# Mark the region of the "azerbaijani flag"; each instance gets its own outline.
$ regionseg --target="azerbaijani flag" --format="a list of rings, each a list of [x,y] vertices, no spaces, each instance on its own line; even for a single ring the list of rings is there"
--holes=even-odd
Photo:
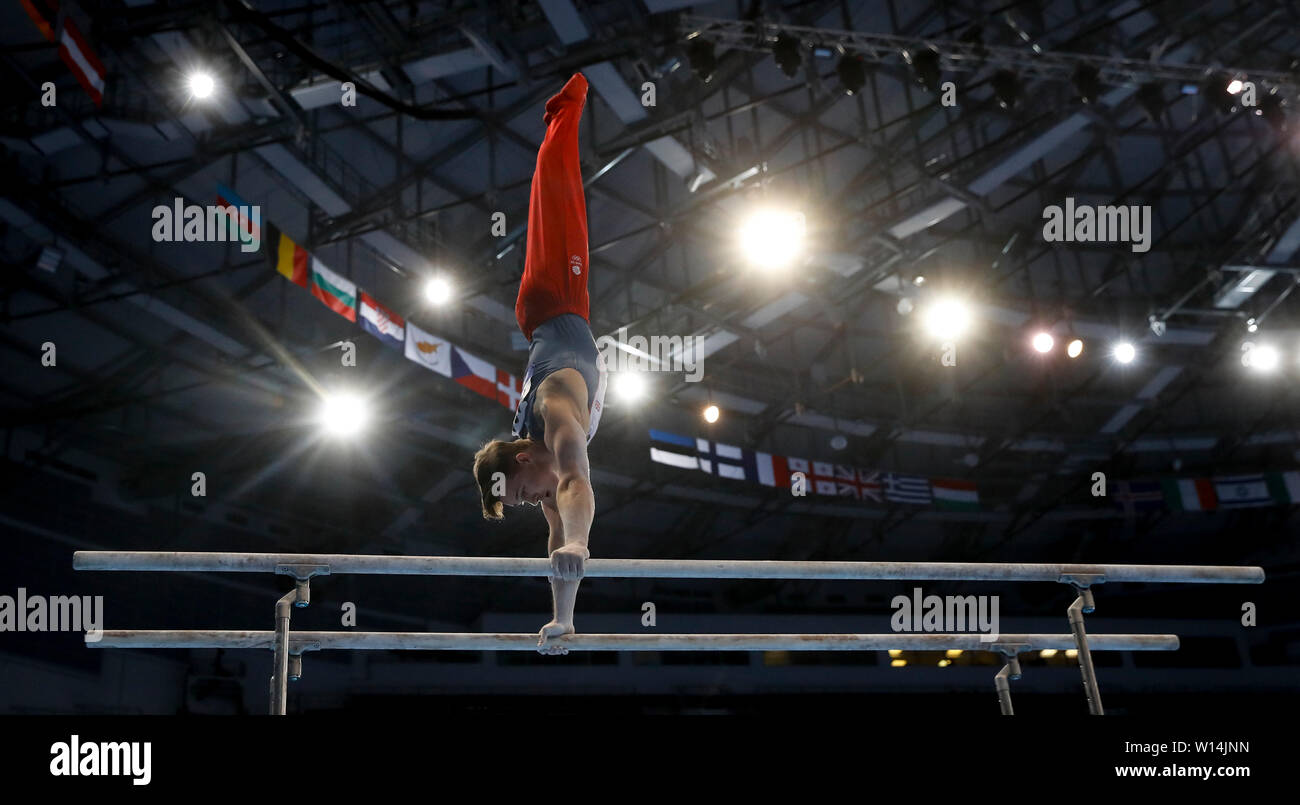
[[[311,260],[311,281],[310,290],[313,295],[332,310],[352,322],[356,322],[356,300],[357,288],[355,284],[324,266],[319,259],[313,256]]]
[[[278,273],[301,287],[307,288],[309,253],[268,221],[266,226],[269,248],[268,253]]]
[[[1197,479],[1170,479],[1162,482],[1166,502],[1177,511],[1210,511],[1218,508],[1218,500],[1213,483],[1207,477]]]
[[[979,509],[979,501],[977,489],[975,482],[957,479],[935,478],[931,480],[932,499],[936,507],[944,510],[967,511],[974,511]]]
[[[361,327],[387,345],[398,350],[403,350],[405,345],[404,321],[402,317],[382,305],[366,292],[361,291],[360,298]]]
[[[246,242],[255,241],[260,243],[261,234],[254,222],[243,214],[244,210],[252,208],[234,190],[218,182],[217,202],[224,207],[235,207],[234,213],[226,213],[231,226],[231,234],[236,242]]]

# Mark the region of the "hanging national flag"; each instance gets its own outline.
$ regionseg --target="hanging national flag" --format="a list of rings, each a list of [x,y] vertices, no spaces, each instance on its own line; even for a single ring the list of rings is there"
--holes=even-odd
[[[62,22],[62,31],[55,30],[58,23],[58,5],[56,0],[21,0],[24,9],[45,38],[51,42],[58,41],[60,57],[72,72],[97,107],[102,107],[106,70],[72,18],[65,15]]]
[[[502,370],[497,368],[497,401],[511,410],[515,409],[521,396],[522,388],[521,380]]]
[[[1131,518],[1139,511],[1149,511],[1158,510],[1164,507],[1165,499],[1160,483],[1155,481],[1118,481],[1116,485],[1116,490],[1112,496],[1112,502],[1123,510],[1126,517]]]
[[[268,253],[277,272],[301,287],[306,288],[308,284],[308,269],[310,255],[290,238],[268,221],[266,227]]]
[[[453,380],[481,395],[495,400],[497,396],[497,383],[496,368],[488,362],[452,345],[451,366]]]
[[[1266,506],[1272,505],[1274,501],[1270,495],[1268,486],[1263,475],[1226,476],[1214,478],[1214,486],[1221,508],[1227,509]]]
[[[884,496],[889,502],[925,505],[931,503],[931,488],[928,478],[894,473],[885,473]]]
[[[452,377],[451,344],[426,332],[411,322],[405,322],[405,357],[445,377]]]
[[[876,502],[882,502],[882,484],[879,471],[857,469],[857,481],[862,501],[870,500]]]
[[[1270,491],[1274,500],[1281,504],[1300,504],[1300,472],[1292,471],[1279,473],[1267,473],[1266,477]]]
[[[311,268],[311,293],[329,308],[350,321],[356,322],[356,298],[357,286],[345,277],[330,270],[317,258],[312,256],[310,264]]]
[[[969,480],[936,478],[931,480],[934,504],[938,509],[964,511],[974,511],[979,509],[979,502],[976,484]]]
[[[785,457],[749,450],[743,450],[743,461],[747,478],[758,482],[766,486],[789,488],[790,484],[790,470]]]
[[[372,296],[362,290],[360,297],[361,327],[385,344],[399,350],[403,350],[405,346],[405,323],[403,318],[376,301]]]
[[[1218,502],[1213,483],[1207,477],[1197,479],[1169,479],[1162,482],[1165,500],[1174,511],[1211,511],[1217,508]]]
[[[234,241],[244,243],[260,243],[261,237],[261,232],[257,224],[247,213],[253,208],[246,202],[232,189],[218,182],[217,203],[226,208],[234,208],[233,214],[227,209],[226,216],[230,225],[230,233]]]
[[[650,452],[652,461],[683,469],[696,470],[700,469],[698,459],[695,453],[696,448],[695,440],[689,437],[655,429],[650,429],[649,434],[652,441]]]
[[[717,443],[702,439],[696,439],[696,448],[699,458],[699,467],[705,472],[726,478],[740,480],[746,480],[743,452],[739,447]]]

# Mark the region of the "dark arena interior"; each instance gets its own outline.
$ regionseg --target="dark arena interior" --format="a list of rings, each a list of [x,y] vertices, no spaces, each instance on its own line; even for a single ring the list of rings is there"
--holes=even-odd
[[[2,4],[1,258],[0,711],[15,716],[286,714],[292,717],[700,714],[993,721],[996,715],[1263,718],[1295,707],[1300,689],[1297,540],[1300,518],[1300,7],[1266,0],[810,0],[692,3],[685,0],[19,0]],[[475,452],[497,439],[503,458],[475,474]]]

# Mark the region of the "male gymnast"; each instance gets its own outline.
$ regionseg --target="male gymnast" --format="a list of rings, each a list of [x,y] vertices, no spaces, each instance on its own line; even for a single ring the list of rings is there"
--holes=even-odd
[[[606,387],[606,372],[590,328],[587,274],[589,269],[587,218],[578,144],[579,126],[589,85],[578,72],[545,105],[546,134],[540,147],[531,186],[525,264],[515,308],[517,323],[531,345],[513,425],[513,441],[491,440],[475,454],[473,466],[485,519],[501,520],[505,506],[540,505],[549,527],[548,551],[552,567],[553,619],[539,630],[538,651],[544,654],[567,654],[568,649],[547,640],[575,632],[573,618],[577,592],[589,554],[588,539],[594,513],[594,497],[589,478],[587,446],[597,430]]]

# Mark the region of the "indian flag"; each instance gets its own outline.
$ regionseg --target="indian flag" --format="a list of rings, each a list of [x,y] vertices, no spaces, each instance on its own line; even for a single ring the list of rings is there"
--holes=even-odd
[[[1280,473],[1267,473],[1266,477],[1269,488],[1274,500],[1282,504],[1300,504],[1300,472],[1293,471]]]
[[[311,281],[310,292],[332,310],[352,322],[356,321],[356,303],[357,285],[324,266],[319,259],[313,256],[311,260]]]
[[[1218,501],[1214,486],[1210,479],[1169,479],[1162,482],[1165,499],[1172,508],[1179,511],[1210,511],[1217,508]]]
[[[937,508],[948,510],[970,511],[979,510],[979,502],[977,488],[974,482],[955,479],[947,479],[935,478],[930,481],[933,501]]]

